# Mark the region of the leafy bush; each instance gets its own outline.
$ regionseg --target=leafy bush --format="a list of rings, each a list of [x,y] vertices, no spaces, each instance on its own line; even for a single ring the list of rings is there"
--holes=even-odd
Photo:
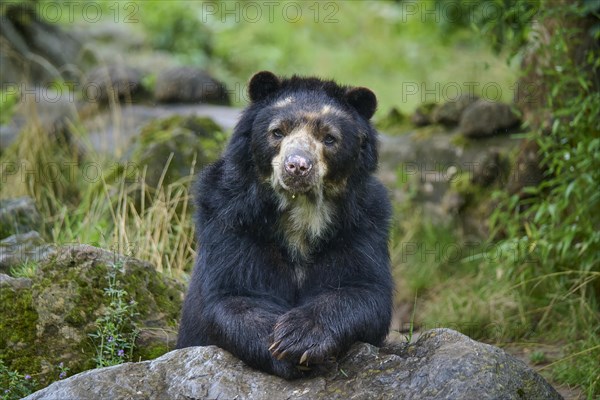
[[[540,43],[542,52],[550,56],[541,72],[541,80],[550,86],[548,95],[543,98],[538,111],[549,110],[552,116],[551,128],[548,132],[540,128],[530,134],[530,140],[535,140],[540,147],[541,165],[545,172],[545,180],[537,186],[526,188],[526,196],[499,194],[502,206],[497,209],[491,220],[496,231],[503,230],[507,236],[499,244],[514,246],[518,255],[502,264],[507,277],[521,294],[527,322],[538,332],[569,340],[569,356],[553,364],[556,376],[570,384],[583,385],[590,399],[600,394],[600,386],[598,360],[600,356],[600,187],[600,101],[599,84],[596,77],[600,68],[600,60],[597,47],[584,45],[589,34],[596,42],[600,36],[598,31],[584,31],[582,22],[589,10],[577,4],[543,8],[538,16],[541,21],[548,21],[554,30],[549,41]]]

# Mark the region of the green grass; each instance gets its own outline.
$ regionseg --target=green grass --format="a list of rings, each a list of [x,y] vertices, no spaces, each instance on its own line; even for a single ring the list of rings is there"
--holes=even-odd
[[[539,144],[545,179],[541,184],[525,189],[526,196],[510,196],[500,187],[493,196],[498,205],[489,220],[492,231],[489,244],[493,245],[452,264],[426,257],[413,257],[403,263],[394,258],[396,274],[403,282],[399,287],[407,291],[401,295],[404,303],[418,291],[421,303],[417,317],[424,327],[445,326],[454,327],[480,340],[495,343],[542,343],[564,350],[564,355],[539,369],[547,376],[551,376],[556,382],[580,387],[587,399],[596,399],[600,394],[600,233],[600,190],[600,96],[594,74],[600,69],[598,53],[590,50],[585,59],[576,61],[577,38],[590,33],[581,31],[577,18],[588,13],[572,3],[544,9],[537,17],[542,23],[547,17],[555,30],[548,42],[539,43],[545,61],[537,71],[539,80],[548,84],[548,91],[543,93],[537,112],[550,111],[554,117],[550,130],[545,131],[535,126],[525,137]],[[448,231],[448,227],[429,221],[410,208],[399,238],[420,242],[429,249],[453,241],[465,245],[465,238]],[[530,362],[541,363],[543,354],[534,354]],[[489,192],[478,193],[481,201],[491,196]],[[516,2],[515,9],[529,6],[524,2]],[[487,26],[492,31],[498,32],[494,26]],[[567,22],[556,26],[558,20]]]

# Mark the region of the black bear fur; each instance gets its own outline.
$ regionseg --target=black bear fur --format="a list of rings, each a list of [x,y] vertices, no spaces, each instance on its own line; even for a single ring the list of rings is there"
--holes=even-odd
[[[183,310],[177,347],[216,345],[227,350],[252,367],[289,379],[306,376],[306,369],[298,366],[315,367],[341,354],[357,341],[380,345],[388,333],[391,316],[393,287],[388,250],[388,235],[391,210],[387,192],[373,174],[377,167],[377,133],[368,121],[376,109],[376,97],[369,89],[341,86],[332,81],[294,76],[288,79],[281,79],[269,72],[260,72],[253,77],[249,85],[251,103],[244,111],[220,160],[204,169],[194,188],[198,253]],[[268,123],[283,112],[289,119],[308,111],[317,111],[326,105],[339,110],[330,122],[336,124],[342,134],[340,144],[322,160],[328,166],[325,181],[338,189],[331,193],[324,189],[324,197],[329,199],[331,219],[325,234],[310,242],[308,255],[296,255],[289,248],[279,226],[286,213],[277,194],[266,178],[272,173],[271,161],[277,152],[267,139]],[[277,101],[293,98],[289,107],[276,107]]]

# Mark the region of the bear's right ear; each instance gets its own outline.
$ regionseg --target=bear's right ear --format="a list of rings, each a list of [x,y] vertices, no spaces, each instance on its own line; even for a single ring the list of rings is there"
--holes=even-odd
[[[370,89],[363,87],[352,87],[346,91],[345,97],[349,104],[355,108],[358,112],[361,115],[368,120],[372,117],[376,110],[377,106],[377,99],[374,93]]]
[[[279,79],[272,72],[266,71],[261,71],[252,76],[249,83],[249,95],[252,102],[256,102],[261,100],[265,98],[269,95],[278,90],[281,84]]]

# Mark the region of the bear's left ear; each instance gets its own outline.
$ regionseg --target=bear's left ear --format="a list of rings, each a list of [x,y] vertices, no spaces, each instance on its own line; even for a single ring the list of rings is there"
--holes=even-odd
[[[377,99],[374,93],[370,89],[363,87],[355,87],[347,90],[345,97],[347,102],[358,111],[358,113],[364,117],[368,120],[372,117],[376,110],[377,106]]]
[[[265,98],[269,95],[278,90],[281,84],[279,78],[269,71],[261,71],[252,76],[250,80],[248,89],[250,98],[252,102],[256,102],[261,100]]]

